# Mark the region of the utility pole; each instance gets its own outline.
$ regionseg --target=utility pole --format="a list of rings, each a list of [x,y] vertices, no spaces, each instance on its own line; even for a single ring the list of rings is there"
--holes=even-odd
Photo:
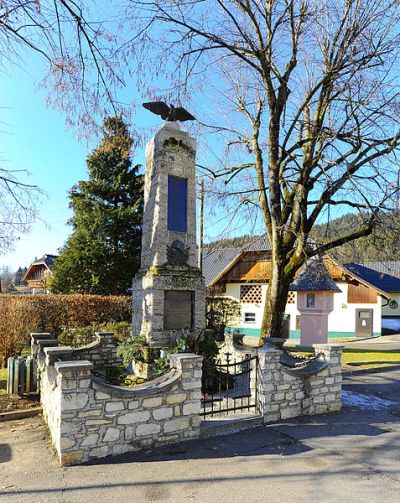
[[[198,266],[201,271],[202,271],[203,249],[203,226],[204,198],[204,181],[202,178],[199,183],[200,187],[199,196],[200,200],[199,217],[199,236],[198,259]]]

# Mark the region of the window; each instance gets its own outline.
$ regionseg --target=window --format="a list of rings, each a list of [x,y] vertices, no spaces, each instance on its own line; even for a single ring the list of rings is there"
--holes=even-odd
[[[260,304],[262,301],[262,290],[261,285],[241,285],[240,290],[240,301],[243,303],[249,303]]]
[[[245,312],[244,315],[244,322],[247,323],[255,323],[256,316],[254,312]]]
[[[311,293],[307,293],[306,302],[306,307],[309,308],[314,308],[315,306],[315,294]]]
[[[168,230],[182,232],[187,232],[187,179],[172,176],[168,176]]]
[[[288,293],[287,304],[295,304],[296,300],[296,293],[293,291],[289,291]]]

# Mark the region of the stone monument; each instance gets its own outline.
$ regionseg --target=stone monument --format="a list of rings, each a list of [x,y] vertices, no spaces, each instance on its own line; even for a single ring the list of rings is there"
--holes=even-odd
[[[198,333],[205,326],[205,291],[204,280],[200,270],[197,266],[196,239],[196,182],[195,171],[196,141],[180,128],[179,123],[167,120],[146,147],[146,165],[144,191],[144,204],[141,267],[133,282],[133,335],[145,335],[149,346],[173,346],[183,330]]]

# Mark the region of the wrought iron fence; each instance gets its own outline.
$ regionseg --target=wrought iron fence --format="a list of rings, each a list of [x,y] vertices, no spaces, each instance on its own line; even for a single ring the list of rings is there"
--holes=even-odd
[[[257,410],[257,377],[258,357],[247,354],[241,359],[231,359],[231,353],[225,353],[225,359],[204,359],[203,364],[202,391],[202,410],[201,415],[205,418],[209,416],[221,415],[243,411]]]

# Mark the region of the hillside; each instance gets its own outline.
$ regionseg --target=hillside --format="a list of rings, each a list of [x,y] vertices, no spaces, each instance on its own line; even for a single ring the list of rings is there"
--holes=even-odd
[[[400,215],[384,216],[372,236],[365,237],[344,245],[329,252],[328,253],[344,263],[349,262],[359,262],[393,260],[400,260]],[[361,225],[360,217],[353,214],[347,214],[343,216],[333,220],[328,224],[319,225],[314,228],[312,235],[315,240],[322,243],[342,236],[359,229]],[[241,247],[247,245],[259,236],[244,235],[230,239],[222,239],[213,241],[205,245],[208,249]]]

